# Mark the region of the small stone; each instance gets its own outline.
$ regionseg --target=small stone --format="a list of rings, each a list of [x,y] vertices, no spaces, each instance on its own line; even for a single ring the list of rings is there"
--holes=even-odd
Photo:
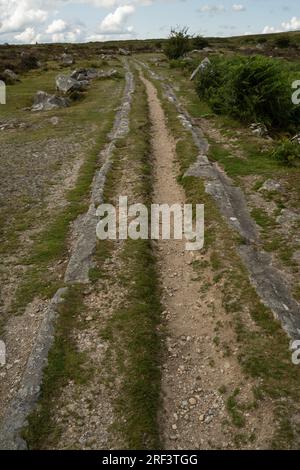
[[[59,123],[59,118],[56,116],[52,116],[54,117],[50,118],[50,123],[55,126]]]
[[[280,182],[277,181],[272,179],[267,179],[264,183],[259,190],[259,191],[276,192],[281,192],[283,189]]]
[[[175,424],[173,424],[172,427],[173,430],[177,430],[177,425]]]
[[[196,399],[192,397],[192,398],[189,399],[189,403],[192,405],[195,405],[197,403]]]

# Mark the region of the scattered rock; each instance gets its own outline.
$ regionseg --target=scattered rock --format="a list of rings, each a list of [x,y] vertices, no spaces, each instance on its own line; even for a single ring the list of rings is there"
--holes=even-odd
[[[276,220],[279,224],[286,225],[292,225],[300,221],[300,214],[299,214],[288,209],[282,209],[281,213],[280,214],[276,219]]]
[[[84,85],[85,86],[90,82],[88,81],[93,80],[99,78],[109,78],[116,74],[117,74],[117,70],[113,69],[112,69],[108,71],[98,70],[90,68],[91,69],[85,69],[81,68],[83,69],[74,70],[70,76],[70,79],[74,80]]]
[[[65,94],[69,92],[78,91],[82,91],[86,89],[89,83],[87,80],[82,80],[80,81],[75,79],[70,76],[59,74],[56,78],[56,89],[61,92]]]
[[[292,259],[293,257],[293,260],[299,264],[300,264],[300,250],[299,250],[294,253]]]
[[[106,72],[102,71],[101,70],[98,74],[98,78],[109,78],[117,74],[117,70],[113,69],[111,70]]]
[[[10,69],[6,69],[4,72],[4,76],[9,83],[14,83],[20,81],[16,73]]]
[[[204,421],[207,425],[208,424],[212,421],[213,417],[212,415],[209,415],[205,417]]]
[[[122,48],[119,48],[118,50],[119,54],[124,55],[126,56],[131,55],[130,51],[127,50]]]
[[[15,119],[10,119],[12,120],[0,121],[0,131],[11,130],[20,129],[24,129],[30,126],[29,125],[23,122],[19,122],[19,121]]]
[[[291,141],[296,143],[300,145],[300,133],[298,134],[296,134],[291,140]]]
[[[259,190],[259,191],[276,192],[282,192],[283,189],[281,183],[275,180],[271,179],[267,179],[264,183]]]
[[[74,60],[73,56],[69,54],[63,53],[61,57],[61,60],[64,65],[72,65],[74,64]]]
[[[61,97],[55,95],[51,95],[43,91],[38,91],[35,96],[33,106],[31,107],[31,111],[46,111],[51,110],[57,108],[63,108],[69,106],[70,102],[69,99]]]
[[[59,122],[59,118],[56,116],[54,116],[49,119],[51,120],[49,120],[52,125],[56,126]]]
[[[211,65],[211,61],[206,57],[203,60],[197,67],[193,72],[191,75],[190,80],[193,80],[197,74],[198,73],[204,70],[209,66]]]
[[[107,54],[103,53],[99,56],[100,60],[109,60],[115,57],[113,56],[115,55],[109,54]]]
[[[76,80],[79,81],[86,81],[91,80],[97,78],[98,74],[98,72],[97,70],[92,68],[88,69],[84,68],[80,68],[73,71],[70,76],[71,78]]]
[[[268,137],[268,130],[266,126],[262,123],[252,123],[251,125],[250,123],[249,129],[251,130],[252,134],[258,137]]]

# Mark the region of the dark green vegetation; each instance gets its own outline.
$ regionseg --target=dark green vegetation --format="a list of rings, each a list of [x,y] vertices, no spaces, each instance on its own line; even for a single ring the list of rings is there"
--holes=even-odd
[[[197,92],[200,98],[208,101],[214,112],[231,116],[245,122],[262,122],[273,128],[296,131],[300,123],[300,108],[294,105],[291,100],[291,74],[286,71],[278,61],[261,56],[246,58],[238,55],[233,58],[213,58],[211,66],[209,66],[198,75]]]
[[[165,45],[164,50],[165,53],[169,59],[177,59],[185,55],[190,49],[190,37],[188,33],[188,28],[185,27],[181,29],[171,29],[170,35],[168,40]]]
[[[300,166],[300,146],[299,144],[295,142],[291,142],[291,141],[287,139],[285,140],[284,140],[279,144],[278,145],[273,152],[273,157],[281,162],[290,166]]]

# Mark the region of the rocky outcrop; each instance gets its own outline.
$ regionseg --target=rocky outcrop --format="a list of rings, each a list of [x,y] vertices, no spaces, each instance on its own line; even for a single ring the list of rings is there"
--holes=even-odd
[[[193,80],[198,73],[204,70],[209,66],[211,65],[211,61],[206,57],[198,66],[193,72],[191,75],[190,80]]]
[[[69,54],[63,53],[61,57],[61,60],[64,65],[73,65],[75,61],[74,60],[73,56]]]
[[[40,111],[48,111],[57,108],[63,108],[68,107],[70,103],[69,99],[62,97],[57,96],[55,95],[51,95],[43,91],[38,91],[35,96],[33,105],[30,109],[35,112]]]
[[[69,92],[78,91],[83,91],[87,88],[89,84],[89,80],[78,80],[69,76],[61,74],[57,76],[55,81],[57,90],[65,94]]]
[[[20,81],[17,74],[13,71],[10,69],[6,69],[3,74],[4,78],[6,82],[7,83],[12,84],[17,82]]]
[[[258,137],[268,137],[268,130],[266,126],[262,123],[253,123],[251,124],[250,124],[249,128],[252,134]]]

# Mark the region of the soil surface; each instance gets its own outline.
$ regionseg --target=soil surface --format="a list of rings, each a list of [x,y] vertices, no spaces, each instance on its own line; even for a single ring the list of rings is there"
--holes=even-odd
[[[244,379],[235,356],[225,360],[213,343],[212,339],[215,335],[216,321],[226,321],[226,315],[222,306],[221,293],[213,283],[213,272],[209,269],[198,279],[193,268],[193,262],[210,260],[208,256],[198,252],[186,251],[184,240],[159,240],[157,245],[158,261],[162,291],[163,315],[167,330],[167,350],[163,365],[162,384],[162,394],[163,404],[160,416],[160,424],[164,448],[183,449],[232,448],[234,444],[230,431],[222,426],[226,415],[225,405],[222,395],[218,390],[221,383],[233,388]],[[154,161],[154,203],[181,204],[186,202],[183,190],[176,180],[178,169],[176,165],[175,141],[168,131],[164,113],[153,84],[143,78],[147,90],[152,126],[152,145]],[[266,408],[263,416],[252,415],[248,424],[249,430],[259,423],[259,441],[262,448],[269,433],[268,428],[272,419],[270,411]],[[242,398],[246,400],[251,398],[251,380],[242,393]],[[228,328],[225,336],[230,344],[234,339],[234,333]],[[211,283],[211,287],[201,296],[204,283]]]

